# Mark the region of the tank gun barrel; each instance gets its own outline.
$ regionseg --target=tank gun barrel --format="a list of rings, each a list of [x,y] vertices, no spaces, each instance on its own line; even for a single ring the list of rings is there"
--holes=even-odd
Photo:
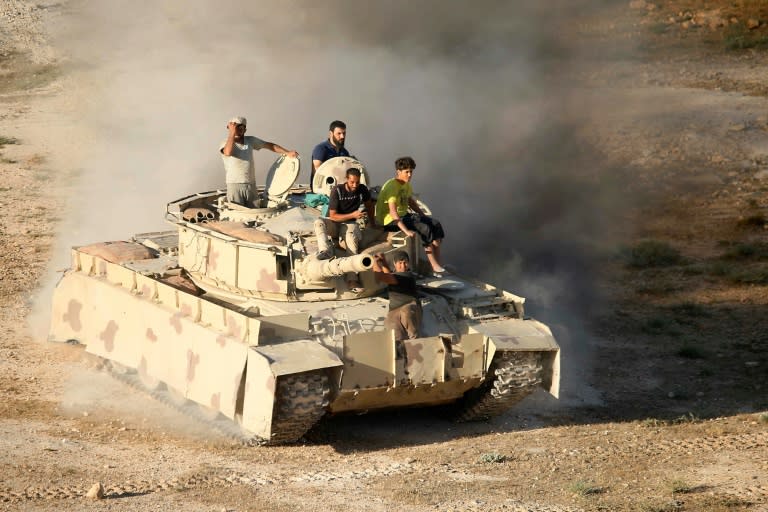
[[[360,272],[368,270],[372,268],[373,260],[371,256],[367,254],[360,254],[347,257],[337,258],[329,260],[319,260],[314,256],[309,258],[304,268],[307,277],[314,280],[325,279],[330,277],[341,276],[347,273],[354,272]]]

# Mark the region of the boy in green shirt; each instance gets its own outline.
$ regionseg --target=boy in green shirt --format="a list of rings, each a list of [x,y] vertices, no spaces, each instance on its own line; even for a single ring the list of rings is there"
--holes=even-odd
[[[403,231],[407,236],[412,237],[418,233],[422,240],[428,260],[435,275],[439,276],[446,271],[440,264],[440,246],[444,236],[444,232],[440,222],[424,214],[413,197],[413,190],[410,182],[416,165],[412,157],[406,156],[397,159],[395,163],[395,177],[386,182],[378,195],[376,207],[376,222],[387,231]]]

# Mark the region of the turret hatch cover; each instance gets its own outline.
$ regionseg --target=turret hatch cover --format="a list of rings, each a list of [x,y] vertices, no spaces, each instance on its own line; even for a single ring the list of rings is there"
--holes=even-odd
[[[361,176],[360,183],[368,186],[369,180],[366,168],[363,164],[354,158],[350,157],[334,157],[322,163],[317,169],[315,173],[312,185],[314,193],[329,195],[335,186],[346,181],[346,171],[351,167],[361,169]]]
[[[269,197],[280,197],[284,194],[289,191],[298,178],[300,171],[300,159],[289,157],[282,155],[274,162],[267,173],[266,182],[266,189]]]
[[[453,290],[458,290],[463,289],[465,285],[462,281],[452,279],[440,278],[428,278],[417,281],[418,285],[429,288],[444,290],[448,291]]]

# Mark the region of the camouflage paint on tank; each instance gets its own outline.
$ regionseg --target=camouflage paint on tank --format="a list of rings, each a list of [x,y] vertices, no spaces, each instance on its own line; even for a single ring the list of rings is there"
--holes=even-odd
[[[406,352],[406,358],[408,362],[408,369],[413,368],[417,364],[423,363],[424,359],[421,354],[424,347],[423,343],[414,340],[404,344]]]
[[[221,409],[221,392],[214,392],[211,396],[208,406],[212,409],[216,411],[220,411]]]
[[[441,337],[426,337],[413,340],[404,340],[403,343],[406,353],[406,367],[408,374],[408,379],[411,385],[417,385],[427,383],[445,382],[446,370],[445,348],[444,343]]]
[[[276,386],[276,378],[270,370],[268,359],[252,350],[248,354],[248,361],[246,367],[246,389],[243,406],[242,417],[242,427],[262,438],[267,439],[271,437],[271,427],[274,399],[274,394]]]
[[[103,331],[99,334],[99,339],[103,341],[105,350],[108,352],[114,351],[115,337],[118,330],[118,324],[113,320],[109,320]]]
[[[260,273],[260,277],[257,283],[257,289],[261,291],[274,292],[279,292],[281,289],[279,284],[277,280],[277,275],[273,272],[269,272],[265,269],[262,269]]]
[[[180,312],[175,312],[170,315],[169,324],[173,327],[177,334],[181,334],[183,330],[181,319],[185,316]]]
[[[244,341],[246,337],[248,322],[247,318],[240,315],[235,315],[227,311],[225,318],[226,334],[238,340]]]
[[[67,272],[55,292],[54,311],[61,311],[52,316],[51,338],[57,340],[77,339],[86,344],[88,352],[107,358],[130,368],[141,368],[144,376],[162,381],[188,398],[206,405],[211,403],[212,389],[218,393],[221,412],[231,418],[235,418],[238,389],[247,358],[247,346],[239,339],[247,333],[248,318],[213,304],[207,304],[207,311],[219,310],[223,330],[225,312],[232,317],[227,323],[237,338],[224,331],[212,331],[210,325],[200,324],[188,308],[186,315],[176,308],[179,291],[158,281],[153,284],[159,288],[157,296],[164,298],[166,302],[152,299],[147,295],[131,293],[130,289],[114,285],[101,278],[90,277],[81,272]],[[81,308],[78,315],[68,314],[66,310],[78,308],[74,301],[89,305]],[[116,318],[132,318],[134,321],[117,323]],[[75,332],[71,324],[81,324],[80,332]],[[221,388],[221,381],[238,383]],[[108,321],[95,328],[105,317]]]
[[[193,382],[195,378],[195,367],[199,364],[200,360],[200,355],[195,353],[191,350],[187,350],[187,367],[186,378],[187,382]]]
[[[215,248],[213,244],[209,244],[207,255],[207,260],[206,258],[208,270],[216,271],[218,267],[218,262],[220,253]]]
[[[82,303],[75,299],[70,299],[68,303],[67,311],[62,316],[62,321],[69,324],[74,332],[80,332],[82,328],[82,323],[80,317],[80,313],[83,307]]]

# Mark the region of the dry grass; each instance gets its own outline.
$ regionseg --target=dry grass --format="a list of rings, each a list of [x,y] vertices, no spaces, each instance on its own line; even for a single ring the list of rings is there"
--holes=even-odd
[[[581,496],[587,496],[597,494],[604,492],[603,488],[595,485],[591,482],[584,480],[579,480],[574,482],[569,486],[569,490],[574,494]]]
[[[763,229],[768,221],[764,215],[760,213],[756,213],[758,214],[753,214],[737,219],[736,226],[741,229],[754,229],[756,228]]]
[[[644,240],[629,248],[625,248],[622,252],[623,258],[628,266],[634,268],[646,268],[670,266],[682,264],[686,261],[681,255],[678,250],[672,247],[668,242],[656,240]]]
[[[502,463],[508,460],[507,456],[495,452],[483,453],[480,458],[480,462],[485,463]]]
[[[6,145],[10,145],[19,144],[20,141],[14,137],[0,136],[0,148],[4,147]]]

